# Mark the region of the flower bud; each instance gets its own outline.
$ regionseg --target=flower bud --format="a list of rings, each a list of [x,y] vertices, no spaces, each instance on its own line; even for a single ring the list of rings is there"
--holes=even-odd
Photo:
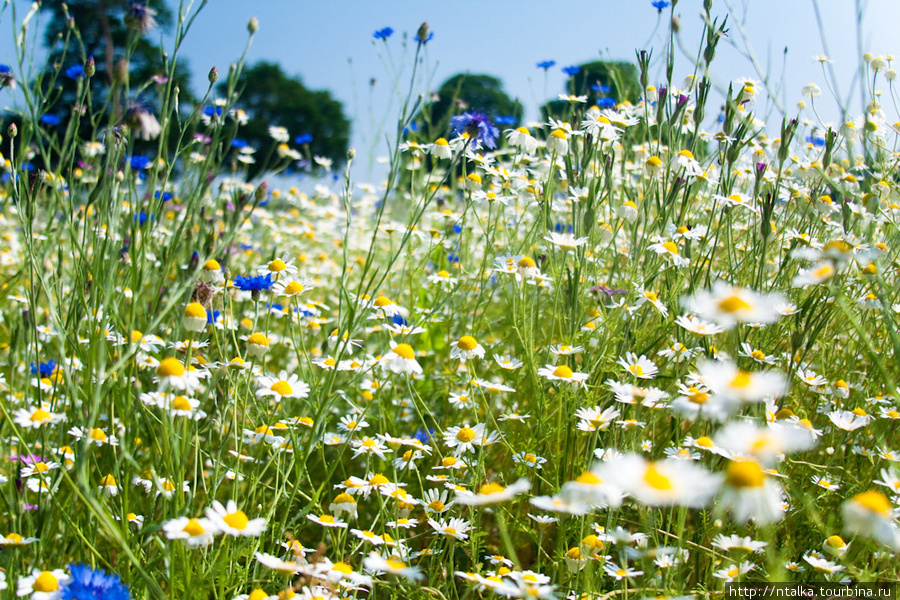
[[[256,17],[252,17],[248,23],[247,28],[248,31],[251,35],[256,33],[258,31],[259,23],[258,19]]]
[[[259,202],[265,199],[267,195],[268,191],[268,185],[266,181],[262,181],[258,186],[255,191],[255,201]]]
[[[89,55],[84,65],[84,74],[86,78],[91,78],[95,74],[96,70],[95,61],[92,55]]]
[[[429,34],[429,26],[427,22],[423,22],[418,29],[417,34],[418,39],[421,44],[425,42]]]
[[[355,148],[351,147],[347,152],[347,156],[348,160],[352,160],[356,157],[356,152]]]
[[[210,83],[214,83],[219,79],[219,75],[218,70],[216,66],[213,66],[210,70],[208,75],[208,79]]]
[[[14,138],[16,137],[18,133],[18,129],[15,123],[10,123],[10,124],[7,129],[7,134],[10,138]]]

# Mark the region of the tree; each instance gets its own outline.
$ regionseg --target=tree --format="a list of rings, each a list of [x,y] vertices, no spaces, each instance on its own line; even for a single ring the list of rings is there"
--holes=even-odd
[[[512,125],[521,121],[525,110],[522,103],[509,97],[503,90],[503,85],[500,79],[487,75],[461,73],[451,77],[440,86],[433,101],[426,105],[415,120],[416,126],[423,128],[423,136],[426,141],[433,141],[437,136],[449,136],[449,121],[451,117],[466,111],[474,111],[485,113],[495,121],[500,120],[500,124]]]
[[[130,2],[126,0],[70,0],[66,2],[43,3],[41,10],[52,13],[45,32],[45,44],[50,51],[48,62],[53,68],[41,76],[45,81],[55,83],[61,93],[50,110],[71,105],[75,98],[76,80],[80,77],[79,69],[88,57],[93,57],[96,73],[90,81],[95,105],[106,100],[105,90],[109,89],[116,77],[122,78],[120,61],[127,58],[127,72],[132,90],[143,86],[165,71],[163,50],[148,38],[148,33],[158,25],[165,30],[172,26],[173,15],[164,0],[149,0],[145,2]],[[188,70],[182,62],[176,72],[182,99],[189,99]],[[148,86],[143,93],[146,100],[153,100],[155,86]]]
[[[610,107],[625,101],[636,103],[640,96],[640,87],[636,65],[626,62],[596,61],[579,65],[577,71],[566,80],[566,93],[572,95],[587,95],[587,106]],[[541,107],[542,116],[545,120],[550,116],[561,117],[571,105],[563,100],[552,100]]]
[[[299,78],[287,75],[278,64],[261,61],[246,69],[241,75],[238,86],[240,94],[237,106],[245,111],[249,120],[239,129],[238,136],[257,150],[256,155],[263,158],[271,155],[278,144],[269,133],[270,126],[284,127],[288,132],[292,144],[300,145],[309,156],[319,156],[331,159],[337,165],[344,164],[349,143],[350,124],[344,113],[342,104],[327,91],[308,89]],[[264,165],[257,163],[254,170],[258,170]]]

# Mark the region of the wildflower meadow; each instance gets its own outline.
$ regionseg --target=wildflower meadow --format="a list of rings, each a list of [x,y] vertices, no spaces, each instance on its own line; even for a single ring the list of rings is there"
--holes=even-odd
[[[666,45],[628,49],[635,73],[635,98],[625,100],[624,75],[611,70],[609,87],[565,90],[535,122],[517,122],[457,102],[442,124],[429,120],[426,50],[446,41],[425,22],[405,39],[374,22],[373,51],[388,46],[407,75],[399,82],[383,181],[357,181],[353,148],[342,162],[310,156],[279,122],[268,123],[274,151],[255,154],[241,139],[247,116],[239,107],[244,60],[210,71],[208,88],[188,101],[177,83],[178,46],[205,2],[181,3],[163,70],[147,81],[129,73],[129,58],[156,15],[144,2],[130,5],[123,63],[96,98],[96,65],[74,24],[61,33],[62,61],[33,65],[25,31],[40,5],[2,4],[0,27],[17,33],[18,64],[0,65],[0,93],[11,106],[0,129],[0,592],[4,599],[272,599],[727,598],[729,582],[896,582],[900,576],[899,396],[900,113],[891,56],[864,55],[864,102],[834,126],[820,122],[815,107],[829,99],[828,83],[786,82],[805,101],[762,118],[763,82],[736,74],[718,91],[708,73],[730,24],[709,0],[694,3],[706,23],[693,62],[676,53],[672,31]],[[66,122],[46,112],[59,79],[72,89]],[[287,173],[302,158],[315,169],[298,185]],[[674,6],[656,1],[664,28]],[[264,22],[247,24],[247,46]]]

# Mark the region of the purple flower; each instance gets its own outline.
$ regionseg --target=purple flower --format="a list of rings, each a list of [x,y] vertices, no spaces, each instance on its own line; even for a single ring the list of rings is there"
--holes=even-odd
[[[452,117],[449,123],[454,134],[459,134],[466,133],[475,145],[483,145],[490,149],[496,148],[496,139],[499,135],[499,129],[493,124],[488,116],[482,113],[474,112],[466,112],[466,113]]]

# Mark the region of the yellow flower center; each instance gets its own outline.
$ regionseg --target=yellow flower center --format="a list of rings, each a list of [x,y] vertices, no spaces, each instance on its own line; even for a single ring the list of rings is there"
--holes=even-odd
[[[183,529],[182,531],[193,537],[201,535],[206,532],[202,526],[197,519],[190,519]]]
[[[750,374],[740,370],[731,382],[731,386],[737,388],[742,388],[747,387],[750,383]]]
[[[570,379],[573,375],[573,371],[569,367],[565,365],[559,365],[553,372],[554,376],[566,379]]]
[[[296,281],[292,281],[284,287],[284,294],[289,295],[295,295],[304,292],[304,286]]]
[[[432,510],[436,512],[441,512],[445,510],[445,504],[440,500],[434,500],[427,505]]]
[[[687,150],[683,150],[679,152],[678,151],[678,156],[680,156],[689,159],[694,159],[694,156],[691,151]]]
[[[346,574],[350,574],[354,571],[351,566],[343,562],[338,562],[333,565],[332,570],[341,573]]]
[[[247,340],[249,344],[251,344],[268,347],[269,346],[269,342],[268,338],[264,335],[260,333],[253,333]]]
[[[734,295],[722,300],[717,303],[718,307],[725,312],[729,313],[733,313],[751,308],[749,304],[738,296]]]
[[[657,302],[658,298],[657,294],[653,292],[644,292],[644,297],[652,302]]]
[[[117,482],[114,476],[110,474],[108,474],[101,479],[100,484],[102,486],[117,487]]]
[[[180,377],[184,375],[185,369],[183,364],[176,358],[169,357],[162,360],[157,368],[157,375],[161,377]]]
[[[94,440],[101,442],[105,442],[108,440],[108,436],[100,429],[95,428],[90,430],[89,437]]]
[[[456,439],[460,442],[464,443],[468,443],[472,441],[475,437],[475,432],[473,429],[466,427],[462,427],[456,435]]]
[[[292,394],[292,388],[287,382],[283,380],[279,380],[273,384],[270,389],[280,395],[285,396]]]
[[[405,359],[410,360],[414,359],[415,355],[414,351],[410,345],[405,343],[403,344],[399,344],[393,348],[393,352],[400,357]]]
[[[536,263],[531,257],[525,256],[518,261],[517,266],[524,269],[526,268],[530,269],[536,267]]]
[[[483,485],[478,492],[482,495],[489,495],[498,493],[503,492],[506,488],[500,484],[495,482],[494,482]]]
[[[448,146],[449,144],[447,140],[442,137],[435,140],[434,144],[437,146]]]
[[[249,523],[249,519],[243,511],[237,510],[236,512],[230,513],[223,518],[223,521],[230,527],[234,529],[241,530],[245,529]]]
[[[566,132],[561,129],[555,129],[550,135],[555,138],[557,139],[566,140]]]
[[[891,505],[886,496],[879,492],[873,490],[861,493],[854,496],[853,501],[859,505],[871,511],[887,517],[891,516]]]
[[[282,260],[278,259],[271,261],[268,265],[268,269],[273,272],[279,272],[284,270],[288,267]]]
[[[335,521],[333,516],[331,515],[322,515],[319,517],[319,521],[326,523],[333,524]]]
[[[49,412],[42,409],[37,409],[31,414],[30,420],[34,422],[39,421],[50,420],[51,416]]]
[[[182,411],[190,411],[192,408],[190,401],[186,397],[182,396],[178,396],[172,401],[172,406],[175,410]]]
[[[652,462],[647,468],[644,477],[644,481],[653,488],[662,491],[672,489],[672,482],[658,471]]]
[[[695,444],[700,447],[709,448],[713,447],[713,443],[710,437],[706,436],[701,437],[696,439]]]
[[[35,580],[32,586],[33,592],[41,592],[48,593],[53,592],[59,589],[58,579],[50,571],[43,571]]]
[[[472,351],[479,345],[475,338],[471,336],[466,335],[461,337],[457,343],[458,349],[465,351]]]
[[[269,597],[267,593],[261,589],[257,588],[252,591],[249,595],[247,600],[265,600]]]
[[[202,305],[196,302],[192,302],[186,306],[184,313],[184,317],[196,318],[205,320],[207,318],[207,314],[205,310]]]
[[[220,264],[214,259],[209,259],[204,265],[203,269],[207,271],[217,271],[221,270]]]
[[[457,534],[457,530],[455,528],[449,527],[445,527],[443,531],[445,534],[454,536]]]
[[[352,496],[345,492],[338,495],[334,500],[334,504],[356,504],[355,500]]]
[[[369,485],[373,486],[377,486],[384,485],[390,483],[389,479],[382,474],[375,474],[369,481]]]
[[[584,471],[575,481],[582,484],[594,485],[601,484],[602,480],[598,478],[595,474],[589,471]]]
[[[454,466],[457,462],[456,458],[452,456],[447,456],[442,461],[442,466],[446,467],[450,467]],[[457,439],[460,439],[460,441],[463,441],[458,434],[457,435]],[[474,430],[471,435],[474,437]],[[471,439],[469,437],[469,442]],[[471,431],[473,430],[468,430]]]
[[[663,248],[672,254],[677,255],[679,254],[677,246],[674,242],[669,241],[662,243]]]
[[[766,359],[766,355],[762,352],[759,350],[755,350],[751,353],[751,357],[757,360],[762,361]]]
[[[733,487],[740,488],[753,488],[762,486],[764,483],[765,476],[760,466],[755,461],[736,461],[729,465],[726,475],[726,482]]]

